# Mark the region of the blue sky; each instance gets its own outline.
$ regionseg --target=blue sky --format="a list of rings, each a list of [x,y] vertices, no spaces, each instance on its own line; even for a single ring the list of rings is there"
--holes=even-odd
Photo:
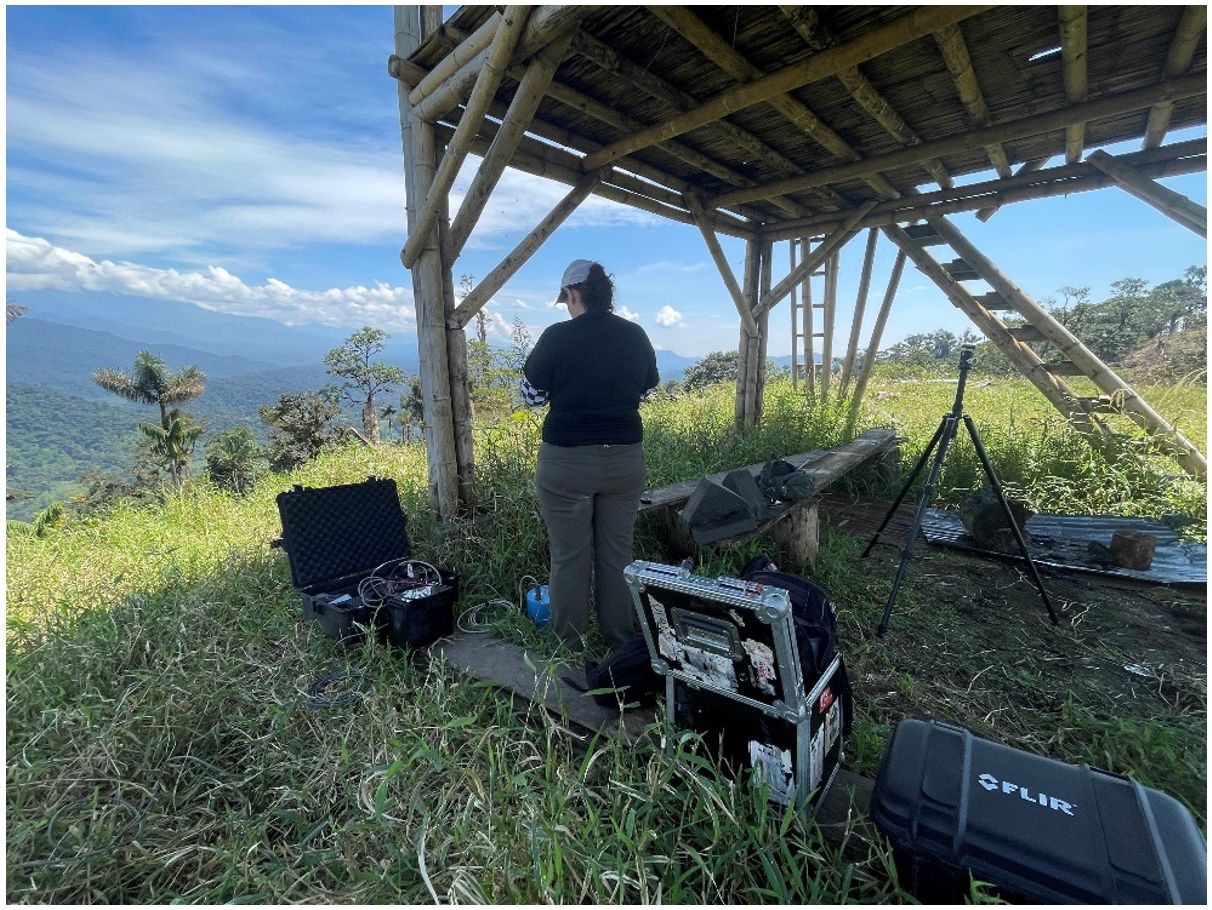
[[[395,87],[384,71],[392,42],[391,7],[9,7],[7,11],[7,273],[9,298],[34,303],[40,295],[97,292],[170,297],[233,313],[267,316],[289,323],[374,324],[402,333],[413,328],[409,277],[397,259],[404,237],[404,191]],[[519,316],[535,331],[566,314],[549,306],[562,269],[570,258],[597,258],[616,276],[618,305],[644,326],[657,346],[691,356],[736,347],[737,316],[696,230],[592,197],[490,304],[495,337],[505,339],[509,322]],[[1164,281],[1207,259],[1205,242],[1122,191],[1105,190],[1008,207],[984,225],[968,214],[954,219],[974,242],[1030,293],[1044,299],[1064,285],[1089,286],[1097,298],[1119,277]],[[482,276],[567,191],[565,186],[509,171],[454,271]],[[968,321],[913,269],[908,269],[892,312],[884,343],[940,326],[961,332]],[[863,242],[856,240],[843,251],[837,333],[846,336],[853,309]],[[868,306],[868,330],[894,257],[881,243]],[[789,353],[789,317],[785,304],[772,314],[771,355]],[[1206,205],[1206,174],[1166,180],[1168,186]],[[739,274],[744,245],[724,238],[725,249]],[[456,186],[456,201],[479,160],[470,157]],[[1172,141],[1204,134],[1203,129],[1172,134]],[[775,270],[786,270],[783,246]]]

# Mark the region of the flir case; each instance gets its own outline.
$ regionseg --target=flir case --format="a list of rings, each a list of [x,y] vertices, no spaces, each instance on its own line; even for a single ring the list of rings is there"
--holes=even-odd
[[[719,742],[724,760],[734,768],[754,767],[768,784],[770,800],[782,804],[793,803],[811,815],[832,782],[842,758],[842,707],[835,681],[841,658],[835,658],[819,679],[805,680],[796,644],[790,596],[786,590],[725,577],[710,579],[664,564],[636,560],[624,571],[655,671],[666,677],[666,716],[673,728],[693,730]]]

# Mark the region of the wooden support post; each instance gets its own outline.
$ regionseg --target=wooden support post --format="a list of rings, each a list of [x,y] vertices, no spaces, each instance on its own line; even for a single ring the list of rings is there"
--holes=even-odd
[[[973,67],[963,34],[958,23],[953,23],[939,30],[934,37],[957,89],[961,102],[968,112],[971,125],[980,127],[987,126],[990,121],[989,111]],[[991,142],[985,147],[991,162],[1001,177],[1009,177],[1011,170],[1007,156],[999,142]]]
[[[617,140],[588,158],[586,166],[596,167],[651,145],[677,136],[769,99],[836,74],[842,70],[874,58],[990,8],[986,6],[950,6],[946,7],[921,7],[857,38],[751,82],[728,90],[695,108],[639,133]]]
[[[473,434],[474,409],[470,394],[466,333],[461,326],[453,328],[449,326],[455,307],[452,262],[443,260],[444,313],[448,324],[446,334],[451,405],[458,484],[460,511],[466,511],[475,504],[475,470]],[[449,204],[444,200],[438,216],[439,251],[444,244],[445,236],[449,229]]]
[[[402,259],[406,267],[411,267],[414,262],[438,208],[446,202],[452,185],[483,120],[484,114],[495,95],[520,35],[526,23],[527,6],[514,5],[506,8],[503,16],[494,15],[489,21],[499,21],[499,26],[489,34],[492,43],[486,60],[453,137],[441,159],[429,195],[417,219],[415,230],[403,250]],[[442,61],[450,60],[453,54]]]
[[[839,254],[835,250],[827,260],[824,286],[822,340],[822,365],[820,385],[820,401],[827,404],[829,397],[829,387],[832,376],[833,348],[833,339],[835,328],[836,303],[839,266]]]
[[[737,431],[744,433],[753,427],[752,387],[756,379],[756,365],[758,342],[757,333],[749,334],[743,326],[739,334],[738,351],[738,366],[735,423]],[[756,238],[747,240],[743,282],[743,293],[751,308],[756,301],[760,279],[761,257],[761,241]]]
[[[794,285],[790,291],[791,343],[791,354],[790,373],[793,389],[798,388],[799,376],[799,357],[800,341],[799,318],[796,287]],[[789,256],[789,271],[794,271],[796,267],[796,242],[794,238],[788,240]]]
[[[800,504],[790,510],[770,528],[771,535],[775,542],[790,555],[795,568],[800,571],[814,569],[819,553],[819,514],[818,503],[816,499]]]
[[[451,315],[448,323],[451,328],[463,328],[492,297],[533,255],[553,232],[562,224],[599,182],[602,176],[600,172],[592,172],[583,178],[501,262],[465,297]]]
[[[1062,68],[1064,85],[1067,101],[1071,104],[1087,101],[1087,7],[1083,5],[1059,5],[1059,25],[1062,48]],[[1066,128],[1066,162],[1071,164],[1080,161],[1084,147],[1085,121],[1072,124]]]
[[[1013,176],[1017,177],[1036,172],[1042,169],[1049,159],[1047,158],[1038,158],[1024,162],[1015,172]],[[1000,209],[1000,206],[993,206],[977,210],[976,216],[979,221],[986,222]]]
[[[684,197],[688,208],[693,216],[711,256],[740,316],[743,332],[752,338],[758,334],[758,329],[751,311],[750,303],[745,294],[739,286],[711,225],[707,219],[707,215],[700,200],[693,193],[687,193]]]
[[[861,330],[870,281],[878,235],[876,229],[869,229],[860,278],[851,330],[838,384],[838,401],[844,399],[848,388]]]
[[[757,317],[758,345],[756,365],[756,380],[754,394],[754,424],[759,425],[764,408],[764,391],[767,378],[768,345],[769,335],[769,311]],[[761,240],[761,269],[759,289],[759,297],[769,291],[772,278],[773,245],[770,241]]]
[[[412,270],[412,279],[417,325],[430,502],[443,524],[453,519],[459,510],[458,462],[454,434],[454,416],[452,411],[445,317],[444,271],[437,226],[430,229],[428,238]],[[409,102],[407,86],[401,82],[397,84],[403,143],[408,216],[411,227],[428,192],[435,168],[435,138],[433,126],[420,120]],[[395,6],[394,11],[396,55],[407,58],[421,43],[421,12],[418,6]]]
[[[871,337],[855,383],[855,389],[850,401],[847,423],[847,436],[852,432],[856,424],[864,394],[878,354],[879,348],[892,304],[900,282],[907,255],[902,248],[898,253],[891,272],[887,288],[873,328]]]
[[[1185,6],[1166,58],[1161,77],[1163,81],[1187,72],[1191,66],[1197,47],[1206,34],[1207,16],[1207,6],[1201,3]],[[1168,128],[1173,109],[1173,101],[1163,101],[1150,108],[1142,148],[1147,149],[1159,146]]]
[[[444,251],[447,259],[453,261],[457,258],[476,223],[500,177],[519,143],[569,45],[572,33],[567,33],[546,47],[533,60],[516,91],[505,121],[499,129],[488,152],[464,197],[451,228],[449,248]]]
[[[812,272],[804,272],[802,282],[802,296],[803,300],[806,377],[805,388],[806,395],[811,398],[815,397],[816,370],[815,349],[815,319],[812,289]],[[810,256],[811,238],[806,234],[800,238],[802,260]]]
[[[1088,155],[1086,161],[1108,175],[1127,192],[1152,206],[1173,220],[1203,237],[1207,238],[1207,209],[1190,199],[1142,175],[1130,166],[1100,150]]]
[[[1122,411],[1143,428],[1169,442],[1177,461],[1188,473],[1202,479],[1207,475],[1207,460],[1197,448],[1161,416],[1118,375],[1057,320],[1008,278],[986,257],[979,252],[955,226],[942,217],[928,219],[936,232],[1000,294],[1014,305],[1015,309],[1073,364],[1105,394],[1113,396]]]
[[[710,201],[710,207],[719,208],[805,190],[817,186],[860,178],[869,173],[890,170],[919,163],[927,158],[956,154],[987,146],[993,142],[1011,141],[1063,129],[1072,123],[1123,115],[1162,101],[1175,101],[1206,94],[1208,85],[1203,73],[1179,77],[1157,85],[1108,96],[1054,111],[1013,120],[864,160],[819,169],[810,175],[768,182],[760,188],[729,191],[718,195]]]
[[[847,243],[856,233],[856,226],[871,210],[878,201],[872,200],[851,211],[838,229],[809,255],[806,255],[798,268],[785,277],[759,301],[756,311],[759,314],[768,312],[790,293],[791,288],[805,276],[816,270],[827,257]]]

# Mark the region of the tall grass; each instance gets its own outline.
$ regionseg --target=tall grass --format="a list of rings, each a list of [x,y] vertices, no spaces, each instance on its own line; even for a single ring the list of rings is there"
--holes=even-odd
[[[521,719],[508,702],[437,661],[425,666],[374,644],[345,653],[301,623],[285,559],[267,545],[280,531],[274,497],[295,482],[315,486],[388,476],[398,480],[415,552],[462,571],[466,606],[499,595],[513,600],[521,574],[546,574],[546,540],[532,487],[539,420],[527,414],[477,435],[479,512],[440,535],[427,505],[424,452],[418,447],[347,448],[290,474],[270,477],[243,500],[196,483],[157,506],[79,518],[42,538],[10,533],[7,547],[7,899],[25,902],[431,902],[868,902],[902,900],[883,845],[860,823],[845,858],[813,826],[771,806],[754,790],[720,774],[695,738],[661,734],[633,748],[605,739],[576,749],[542,712]],[[762,430],[743,439],[732,430],[732,390],[721,388],[645,407],[646,443],[652,485],[842,441],[845,415],[837,408],[811,408],[784,383],[770,388]],[[1003,473],[1034,503],[1064,501],[1091,510],[1112,498],[1102,486],[1123,475],[1121,510],[1202,512],[1202,500],[1165,475],[1133,474],[1124,466],[1099,466],[1043,415],[993,387],[974,391],[970,404]],[[864,415],[863,426],[887,423],[892,409],[909,455],[927,439],[950,396],[943,386],[896,391]],[[876,610],[883,589],[854,573],[846,539],[827,537],[818,574],[856,610]],[[362,680],[349,707],[317,709],[306,694],[311,681],[336,668]],[[853,748],[865,768],[877,757],[888,718],[873,712],[858,728]],[[1097,712],[1089,725],[1076,713],[1070,729],[1091,729],[1072,749],[1113,749],[1117,734]],[[533,628],[513,613],[495,616],[503,634],[541,645]],[[948,498],[958,495],[966,477],[957,466],[948,477]],[[728,572],[734,558],[715,553],[704,569]],[[853,635],[860,673],[869,647]],[[640,552],[657,545],[652,531],[641,530]],[[1138,756],[1145,773],[1166,774]],[[1049,476],[1058,488],[1037,491]]]

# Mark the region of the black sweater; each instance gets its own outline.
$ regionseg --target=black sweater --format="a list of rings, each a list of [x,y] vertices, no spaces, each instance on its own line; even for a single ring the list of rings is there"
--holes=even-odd
[[[551,325],[544,331],[526,361],[523,374],[533,387],[548,391],[550,408],[543,427],[542,441],[559,446],[634,444],[642,441],[642,425],[638,410],[641,396],[659,383],[655,352],[642,327],[609,312],[587,312],[578,317]]]

